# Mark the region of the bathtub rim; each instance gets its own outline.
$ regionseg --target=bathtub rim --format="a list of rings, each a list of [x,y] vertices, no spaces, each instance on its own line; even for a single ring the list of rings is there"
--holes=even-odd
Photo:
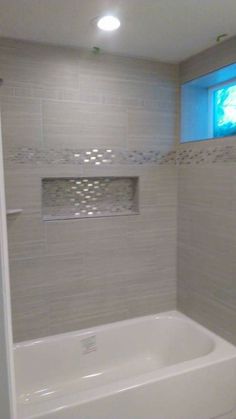
[[[112,382],[95,388],[83,391],[79,395],[75,392],[70,394],[66,393],[60,397],[34,403],[29,403],[29,407],[34,405],[35,411],[34,415],[25,416],[29,419],[38,418],[42,411],[46,412],[50,411],[56,412],[62,409],[73,407],[106,397],[132,389],[183,374],[187,374],[188,372],[201,369],[219,363],[236,358],[236,347],[227,341],[185,315],[177,311],[173,310],[156,314],[129,319],[90,328],[69,332],[47,337],[18,343],[14,345],[14,350],[25,347],[46,342],[55,341],[68,337],[96,334],[96,331],[119,327],[126,325],[139,323],[147,321],[148,319],[157,320],[161,318],[176,319],[181,319],[192,325],[214,341],[214,345],[213,350],[202,356],[178,363],[167,366],[161,369],[156,369],[152,371],[129,378],[121,379],[116,382]],[[18,401],[18,407],[20,413],[20,406],[25,406]]]
[[[170,310],[158,313],[144,316],[133,317],[135,318],[121,320],[119,321],[113,322],[73,331],[60,333],[55,335],[51,335],[34,339],[17,342],[13,344],[13,350],[33,345],[49,342],[55,342],[67,337],[77,337],[81,335],[87,335],[96,334],[96,331],[104,331],[108,330],[112,328],[121,328],[129,325],[146,322],[148,320],[157,320],[162,318],[173,319],[177,319],[184,320],[191,324],[205,335],[213,339],[215,343],[218,342],[225,343],[229,345],[236,350],[236,347],[232,343],[218,335],[217,334],[183,313],[178,310]]]

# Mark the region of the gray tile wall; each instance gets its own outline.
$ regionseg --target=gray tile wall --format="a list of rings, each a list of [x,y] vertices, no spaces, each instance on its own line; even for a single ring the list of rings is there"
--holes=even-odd
[[[193,163],[179,166],[178,181],[178,305],[180,310],[224,337],[236,344],[236,225],[236,160],[232,162],[203,162],[197,165]],[[204,149],[207,144],[195,143],[194,150]]]
[[[23,208],[23,214],[9,217],[8,224],[14,337],[16,341],[35,338],[175,308],[176,300],[176,170],[174,163],[174,154],[176,135],[178,76],[178,66],[106,55],[95,56],[89,52],[0,39],[0,75],[4,80],[4,86],[0,89],[5,163],[7,204],[9,208]],[[42,222],[41,201],[41,178],[46,177],[76,177],[80,176],[138,176],[140,180],[140,214],[132,216],[48,222]],[[100,150],[111,149],[117,157],[112,163],[88,164],[83,161],[78,163],[74,155],[92,148]]]
[[[216,70],[225,66],[235,63],[236,59],[236,36],[231,38],[199,53],[182,62],[180,68],[180,79],[181,83],[183,83]]]
[[[178,308],[183,312],[232,342],[236,345],[236,151],[235,138],[220,139],[181,145],[178,150],[178,158],[179,162],[178,171]],[[188,60],[181,65],[181,80],[186,81],[192,78],[236,61],[236,38],[231,39]]]

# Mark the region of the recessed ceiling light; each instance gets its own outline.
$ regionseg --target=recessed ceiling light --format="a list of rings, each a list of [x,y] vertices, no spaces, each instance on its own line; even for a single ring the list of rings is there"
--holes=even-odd
[[[97,23],[98,28],[105,31],[113,31],[117,30],[120,26],[121,24],[120,20],[116,17],[111,15],[107,15],[100,18]]]

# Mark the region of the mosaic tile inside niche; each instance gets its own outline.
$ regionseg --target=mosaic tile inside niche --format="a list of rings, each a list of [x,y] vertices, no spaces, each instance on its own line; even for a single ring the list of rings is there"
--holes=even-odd
[[[89,178],[82,177],[80,178],[48,178],[42,179],[42,205],[43,219],[47,221],[76,218],[97,217],[123,215],[138,214],[138,177],[97,177]]]
[[[38,164],[64,164],[87,165],[91,165],[95,166],[117,164],[175,164],[175,151],[171,151],[167,153],[155,150],[139,151],[135,150],[129,151],[130,150],[97,149],[95,148],[86,150],[66,149],[56,150],[58,149],[40,149],[28,147],[21,147],[23,148],[18,148],[6,150],[5,155],[5,160],[18,164],[25,164],[29,163]]]

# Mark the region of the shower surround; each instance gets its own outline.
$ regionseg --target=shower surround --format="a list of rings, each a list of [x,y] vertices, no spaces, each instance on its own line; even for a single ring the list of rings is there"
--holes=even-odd
[[[92,52],[0,39],[0,72],[5,84],[0,88],[7,203],[8,208],[23,208],[22,214],[8,217],[8,225],[14,340],[19,341],[65,332],[176,308],[176,216],[177,194],[175,157],[178,90],[178,66],[174,65],[102,54],[95,56]],[[44,222],[43,218],[41,182],[43,178],[76,178],[81,177],[137,177],[139,181],[139,215]],[[97,159],[89,159],[93,151]]]
[[[0,44],[0,74],[5,84],[0,88],[7,201],[8,208],[23,208],[22,214],[8,217],[13,322],[15,342],[80,329],[168,310],[178,309],[235,344],[236,340],[236,266],[235,262],[236,242],[236,188],[236,152],[235,137],[176,145],[176,122],[178,118],[178,67],[174,65],[75,50],[1,39]],[[43,221],[41,182],[43,178],[82,178],[110,177],[139,178],[139,215],[47,222]],[[236,37],[187,60],[180,65],[180,81],[185,82],[236,61]]]

